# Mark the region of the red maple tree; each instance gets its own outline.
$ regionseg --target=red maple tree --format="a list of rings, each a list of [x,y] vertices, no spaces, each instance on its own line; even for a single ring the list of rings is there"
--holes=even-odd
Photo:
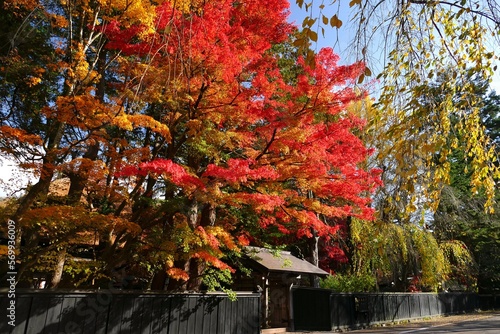
[[[347,110],[348,104],[366,97],[366,93],[352,87],[364,69],[362,62],[347,66],[338,65],[338,56],[330,49],[320,50],[312,67],[299,57],[294,64],[294,70],[285,76],[278,62],[286,55],[271,51],[271,46],[289,41],[296,28],[287,22],[289,3],[285,0],[214,0],[210,1],[167,1],[157,4],[148,1],[97,3],[76,2],[73,7],[57,0],[45,8],[40,23],[28,11],[17,21],[20,27],[28,20],[43,41],[43,53],[22,49],[23,43],[0,57],[2,63],[29,64],[34,76],[30,80],[12,75],[11,66],[1,66],[0,77],[12,80],[0,94],[12,95],[11,102],[2,105],[6,111],[0,134],[0,150],[22,158],[38,169],[39,181],[30,188],[9,216],[19,222],[31,250],[21,252],[19,258],[23,265],[34,267],[31,254],[70,253],[79,248],[75,243],[93,244],[95,272],[82,280],[111,276],[114,268],[126,268],[138,276],[153,278],[153,288],[163,288],[166,277],[170,277],[168,288],[198,289],[205,273],[216,271],[228,274],[233,270],[223,261],[225,256],[239,252],[248,244],[278,243],[309,239],[315,234],[327,241],[338,229],[334,222],[349,216],[371,218],[370,193],[378,183],[377,171],[366,169],[364,162],[369,153],[357,135],[365,123]],[[65,176],[69,183],[67,195],[49,196],[55,175]],[[37,230],[65,243],[52,243],[43,250],[39,247],[40,235]],[[57,258],[56,286],[63,275],[66,255]],[[92,243],[84,240],[90,233],[93,237]],[[25,103],[29,94],[35,103]],[[23,11],[11,9],[16,16]],[[81,217],[91,217],[86,224]],[[87,276],[89,269],[79,270]]]
[[[249,240],[259,244],[259,237],[252,233],[252,222],[241,221],[242,212],[250,212],[257,220],[258,228],[311,239],[313,232],[328,239],[338,228],[328,224],[331,219],[353,216],[369,219],[374,211],[370,207],[370,193],[378,183],[377,172],[363,169],[363,162],[370,153],[355,133],[364,126],[364,121],[349,113],[346,108],[352,102],[364,98],[365,94],[353,89],[352,85],[365,68],[360,62],[346,67],[337,65],[339,58],[329,49],[320,50],[313,67],[298,59],[297,85],[284,82],[277,64],[278,56],[268,52],[272,44],[285,41],[293,29],[286,21],[286,1],[271,0],[267,1],[246,1],[235,5],[232,1],[209,1],[186,16],[166,2],[158,8],[157,31],[144,35],[140,27],[125,28],[116,22],[105,28],[111,46],[135,57],[126,65],[132,68],[144,66],[142,57],[149,57],[148,69],[144,70],[140,82],[128,83],[126,88],[136,90],[136,100],[159,105],[160,118],[168,125],[172,138],[165,145],[164,153],[135,165],[124,166],[118,175],[153,179],[168,186],[157,194],[161,198],[181,198],[187,206],[171,212],[179,221],[168,230],[171,236],[183,230],[181,244],[169,243],[169,251],[175,254],[162,270],[182,269],[184,279],[193,278],[187,288],[196,288],[205,265],[225,268],[216,260],[222,256],[225,247],[234,250]],[[196,240],[186,247],[185,239]],[[224,237],[227,243],[214,242]]]

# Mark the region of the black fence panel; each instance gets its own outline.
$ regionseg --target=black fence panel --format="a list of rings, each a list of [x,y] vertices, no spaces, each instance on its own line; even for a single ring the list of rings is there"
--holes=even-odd
[[[353,327],[355,323],[355,300],[351,294],[330,294],[330,300],[332,327],[331,329],[338,329],[346,327]]]
[[[428,294],[422,294],[420,300],[420,307],[421,315],[422,317],[431,316],[432,314],[432,295]]]
[[[386,320],[385,311],[385,297],[382,293],[377,295],[371,296],[370,301],[370,303],[368,313],[368,321],[369,323],[373,323],[382,322]]]
[[[136,334],[151,334],[155,333],[178,334],[260,334],[260,293],[237,293],[237,301],[231,301],[226,294],[180,294],[146,293],[128,293],[121,291],[102,290],[98,292],[74,292],[66,293],[54,291],[16,291],[15,306],[15,326],[11,326],[8,321],[0,320],[0,333],[27,334]],[[11,303],[6,293],[0,293],[0,309],[6,310]]]
[[[332,329],[332,315],[330,311],[330,297],[331,291],[324,289],[312,289],[303,288],[292,290],[294,325],[294,330],[312,330],[327,331]]]
[[[500,295],[492,294],[488,294],[490,295],[479,295],[478,298],[478,302],[480,306],[481,310],[499,310],[500,308]]]
[[[347,293],[336,293],[330,290],[297,287],[292,289],[295,330],[333,330],[345,328],[356,328],[373,324],[433,316],[471,312],[480,308],[485,309],[491,309],[500,308],[500,296],[488,295],[481,296],[474,293]],[[329,315],[324,311],[329,309]]]

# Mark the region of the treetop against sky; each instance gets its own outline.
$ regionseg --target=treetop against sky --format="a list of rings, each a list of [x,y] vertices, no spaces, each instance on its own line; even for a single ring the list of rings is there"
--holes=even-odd
[[[299,1],[291,0],[289,21],[301,27],[305,18],[317,18],[312,28],[317,34],[317,41],[311,41],[312,49],[317,51],[323,47],[332,47],[339,56],[340,54],[342,63],[347,63],[355,61],[360,58],[353,45],[356,45],[356,31],[359,27],[358,16],[360,9],[359,5],[363,5],[371,1],[352,1],[342,0],[325,3],[325,1],[302,1],[302,7],[298,6]],[[380,30],[378,34],[374,34],[369,42],[370,46],[370,55],[369,53],[370,64],[373,68],[374,78],[383,68],[387,53],[386,46],[386,37]],[[491,84],[491,89],[500,92],[500,70],[494,73]],[[343,24],[339,27],[332,25],[330,19],[335,16]],[[491,37],[489,43],[491,48],[495,48],[499,41],[495,37]],[[396,7],[391,1],[380,1],[381,5]],[[487,4],[487,0],[482,0],[477,3]],[[493,64],[498,66],[500,63],[497,59]],[[391,14],[389,8],[385,14]]]
[[[32,15],[29,8],[13,6],[1,14],[10,21],[2,27],[24,39],[36,38],[37,43],[12,43],[0,56],[9,66],[0,67],[3,120],[0,147],[7,156],[15,157],[38,176],[17,205],[6,209],[10,219],[20,222],[24,235],[36,244],[39,229],[58,238],[61,251],[54,255],[59,268],[64,267],[65,251],[70,252],[77,241],[72,236],[92,230],[99,234],[103,271],[109,272],[122,261],[131,261],[138,266],[151,262],[150,274],[168,274],[178,282],[190,281],[186,288],[200,288],[200,274],[209,266],[224,271],[230,269],[219,259],[228,252],[236,252],[248,244],[281,243],[283,238],[308,239],[314,233],[328,240],[338,230],[333,221],[350,217],[372,220],[371,194],[380,184],[378,169],[366,166],[366,159],[372,152],[359,137],[366,122],[349,107],[354,103],[364,103],[368,94],[354,85],[366,69],[362,61],[340,66],[338,56],[329,48],[320,49],[311,64],[293,52],[279,51],[291,46],[290,35],[296,30],[287,20],[288,3],[284,0],[248,0],[236,3],[231,0],[149,3],[91,2],[75,0],[70,7],[66,1],[50,1],[36,8],[44,15]],[[69,180],[68,196],[54,196],[49,190],[55,178],[61,176]],[[25,247],[20,273],[33,265],[30,255],[38,248]],[[30,32],[23,28],[26,19],[34,28]],[[43,250],[47,255],[54,250],[53,245]],[[60,271],[53,281],[54,286],[61,277]],[[10,35],[0,35],[7,44]]]

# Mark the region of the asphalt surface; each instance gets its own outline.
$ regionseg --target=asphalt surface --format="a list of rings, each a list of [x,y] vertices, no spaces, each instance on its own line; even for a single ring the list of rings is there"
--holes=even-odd
[[[368,330],[356,330],[350,332],[356,334],[370,333],[377,334],[393,333],[395,334],[436,333],[475,334],[485,333],[490,334],[500,334],[500,312],[495,313],[463,315],[456,316],[442,317],[425,321],[404,324],[402,325],[395,325],[384,327],[375,328]]]

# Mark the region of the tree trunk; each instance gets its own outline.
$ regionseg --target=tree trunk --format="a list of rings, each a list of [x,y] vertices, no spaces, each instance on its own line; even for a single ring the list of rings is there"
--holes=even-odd
[[[70,183],[70,188],[68,192],[68,205],[74,205],[79,203],[83,193],[86,184],[90,176],[91,171],[84,170],[85,167],[80,167],[77,171],[69,173]],[[83,158],[93,161],[97,159],[98,155],[99,147],[97,142],[88,148]]]
[[[54,274],[51,279],[50,288],[57,288],[61,281],[65,262],[66,256],[66,248],[64,247],[58,254],[57,258],[57,262]]]
[[[201,223],[200,221],[201,226],[205,227],[208,226],[213,226],[215,225],[216,217],[216,211],[215,207],[210,204],[206,204],[203,208],[202,210]]]
[[[57,154],[55,151],[59,145],[64,131],[65,123],[56,121],[51,132],[50,133],[48,139],[47,152],[43,159],[43,161],[39,181],[29,189],[27,194],[22,199],[19,206],[14,214],[11,218],[16,224],[17,229],[16,240],[16,249],[21,250],[22,233],[21,222],[22,216],[28,211],[37,199],[46,197],[55,171],[57,160]],[[18,271],[18,277],[21,277],[26,268],[25,261],[22,261]]]
[[[68,194],[68,204],[71,205],[77,204],[81,198],[86,184],[90,176],[90,172],[81,167],[74,173],[70,173],[69,177],[71,182]],[[104,101],[105,91],[106,48],[101,48],[99,52],[97,64],[99,74],[101,78],[96,86],[96,97],[102,102]],[[99,143],[96,141],[89,146],[83,157],[84,159],[88,159],[91,161],[95,161],[98,157],[99,147]]]
[[[354,246],[352,242],[351,229],[352,229],[351,224],[352,226],[352,216],[351,218],[350,216],[346,218],[346,243],[345,241],[346,246],[345,253],[347,257],[348,261],[347,265],[348,265],[350,270],[353,271],[355,270],[355,265],[353,261],[354,253]]]
[[[319,255],[318,244],[319,238],[316,230],[312,229],[312,232],[313,236],[309,240],[310,247],[311,251],[311,263],[317,267],[319,267]],[[318,288],[319,288],[319,277],[316,275],[311,275],[311,282],[313,287]]]
[[[163,267],[155,273],[152,280],[151,285],[151,290],[161,290],[159,291],[165,290],[165,286],[167,278],[165,267]]]
[[[198,203],[195,197],[190,202],[188,210],[187,219],[189,225],[193,231],[195,230],[198,225]]]
[[[206,264],[201,260],[196,258],[192,258],[191,260],[190,258],[189,269],[189,274],[190,278],[188,282],[187,283],[187,290],[192,291],[200,291],[203,280],[202,279],[203,272],[204,272],[206,268]]]
[[[203,282],[203,274],[206,269],[206,265],[204,261],[196,258],[191,258],[189,265],[189,273],[190,279],[188,282],[187,289],[191,291],[199,291]],[[201,212],[200,225],[204,227],[209,226],[214,226],[216,218],[216,212],[215,207],[209,204],[205,204]]]

